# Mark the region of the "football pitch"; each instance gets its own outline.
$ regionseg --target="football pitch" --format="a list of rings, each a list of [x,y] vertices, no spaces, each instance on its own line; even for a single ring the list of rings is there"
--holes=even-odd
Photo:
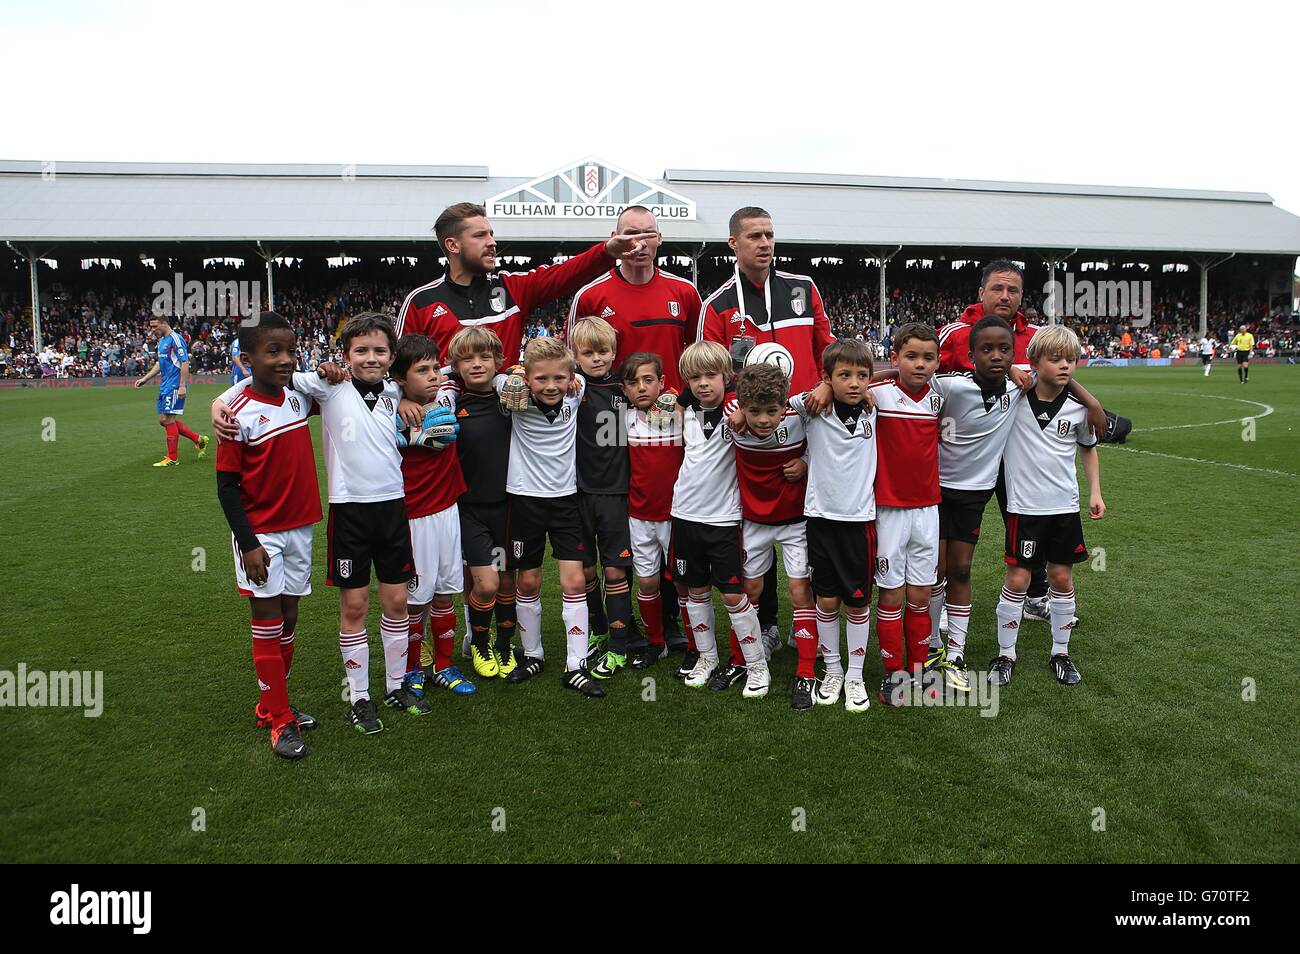
[[[563,636],[554,567],[543,594],[547,672],[519,687],[481,680],[477,695],[460,698],[429,688],[435,713],[419,719],[381,709],[385,732],[362,738],[344,722],[335,593],[323,584],[324,523],[317,525],[314,594],[302,602],[290,696],[321,721],[303,763],[281,763],[251,720],[256,696],[246,602],[234,593],[229,534],[215,497],[212,452],[201,462],[183,440],[180,467],[154,470],[164,439],[154,419],[155,388],[0,391],[0,512],[6,597],[0,670],[103,672],[99,716],[71,707],[0,707],[0,749],[4,755],[0,861],[143,862],[392,861],[808,862],[1293,862],[1300,852],[1300,811],[1296,796],[1296,548],[1300,535],[1300,367],[1256,365],[1244,387],[1225,363],[1204,380],[1199,367],[1083,370],[1080,381],[1136,426],[1127,446],[1101,449],[1106,518],[1083,528],[1094,558],[1076,573],[1081,624],[1070,647],[1085,681],[1070,690],[1056,684],[1047,667],[1048,625],[1025,623],[1015,678],[991,707],[922,707],[849,713],[840,705],[796,714],[787,701],[795,651],[776,653],[772,694],[764,700],[686,688],[671,677],[674,656],[642,673],[625,669],[599,701],[560,688]],[[968,662],[981,671],[996,651],[994,610],[1003,570],[1001,517],[990,503],[976,560]],[[221,388],[197,386],[186,421],[207,433],[207,403]],[[371,686],[382,685],[377,600],[371,599]],[[866,676],[870,687],[881,678],[873,626]]]

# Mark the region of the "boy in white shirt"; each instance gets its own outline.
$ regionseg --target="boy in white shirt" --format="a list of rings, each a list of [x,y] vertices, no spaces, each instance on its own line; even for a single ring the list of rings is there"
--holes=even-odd
[[[432,711],[428,703],[403,686],[409,636],[407,584],[415,575],[397,436],[396,410],[400,394],[397,384],[385,378],[396,351],[396,338],[388,318],[374,313],[363,313],[350,318],[340,339],[352,377],[347,381],[332,366],[293,374],[293,389],[320,404],[329,492],[326,583],[340,589],[339,643],[350,694],[349,722],[361,733],[372,736],[384,728],[370,697],[368,640],[366,628],[371,564],[378,578],[386,678],[385,704],[418,716]],[[223,393],[217,401],[224,407],[249,383],[247,378]],[[322,380],[322,375],[338,380],[336,384]],[[214,417],[223,407],[214,406]]]
[[[579,520],[575,453],[577,414],[586,385],[580,376],[574,389],[574,358],[571,352],[555,337],[536,337],[526,344],[523,367],[494,379],[504,407],[513,415],[507,479],[507,568],[518,573],[516,596],[518,627],[525,657],[517,667],[515,683],[540,673],[543,667],[540,592],[546,538],[558,563],[564,600],[562,614],[566,637],[566,662],[563,685],[591,698],[605,697],[607,691],[583,669],[588,651],[588,611],[583,563],[584,543]]]
[[[1017,638],[1031,573],[1045,564],[1050,587],[1052,643],[1049,665],[1061,685],[1076,685],[1082,678],[1067,652],[1076,606],[1071,566],[1088,559],[1079,512],[1079,495],[1074,456],[1077,448],[1090,486],[1090,517],[1100,521],[1107,510],[1101,495],[1097,441],[1087,421],[1087,408],[1068,391],[1081,349],[1073,331],[1055,324],[1038,332],[1028,346],[1028,357],[1039,377],[1016,411],[1004,456],[1008,500],[1007,571],[997,610],[999,653],[990,663],[989,681],[1003,687],[1010,682],[1015,667]]]

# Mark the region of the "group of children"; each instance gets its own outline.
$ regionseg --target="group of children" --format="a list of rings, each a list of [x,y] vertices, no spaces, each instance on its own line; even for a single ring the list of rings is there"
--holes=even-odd
[[[366,623],[371,565],[378,576],[387,706],[418,716],[432,711],[424,694],[429,681],[459,694],[475,690],[453,662],[456,625],[453,597],[466,586],[464,653],[478,676],[520,684],[544,672],[540,587],[547,538],[559,572],[565,640],[562,685],[593,698],[625,667],[645,669],[669,654],[663,601],[676,599],[684,633],[676,675],[688,686],[723,690],[742,682],[745,698],[769,693],[771,644],[763,640],[755,606],[779,545],[789,590],[797,665],[790,701],[795,710],[843,701],[855,713],[870,705],[864,672],[873,584],[880,588],[876,629],[885,673],[876,697],[888,706],[902,704],[913,681],[932,692],[970,691],[965,645],[970,613],[970,566],[984,508],[1005,469],[1008,568],[998,608],[998,649],[987,678],[1005,686],[1014,671],[1018,628],[1030,572],[1046,562],[1052,586],[1052,670],[1064,685],[1080,681],[1067,649],[1074,611],[1071,565],[1087,557],[1079,515],[1074,449],[1082,448],[1094,520],[1104,513],[1085,403],[1070,390],[1080,345],[1071,331],[1056,326],[1039,331],[1029,347],[1035,378],[1012,383],[1013,330],[1001,318],[984,318],[970,332],[974,372],[936,375],[940,345],[932,327],[907,324],[892,337],[896,370],[876,372],[869,347],[851,339],[824,348],[819,395],[789,395],[789,380],[776,364],[754,363],[734,373],[732,353],[713,341],[692,343],[681,355],[682,394],[665,391],[661,358],[641,351],[614,367],[616,331],[600,317],[578,320],[564,343],[552,337],[529,341],[520,366],[502,370],[503,343],[483,325],[464,326],[447,344],[445,374],[436,342],[416,334],[397,340],[387,319],[366,313],[349,321],[341,336],[348,367],[296,373],[293,330],[275,313],[262,313],[240,329],[241,349],[252,374],[217,399],[238,428],[217,452],[218,494],[231,527],[238,588],[251,602],[254,663],[260,686],[256,723],[270,728],[274,752],[291,760],[307,753],[300,733],[316,721],[290,704],[287,689],[299,597],[310,593],[311,526],[321,518],[308,416],[321,413],[329,488],[327,582],[340,590],[339,644],[351,697],[349,720],[363,734],[383,729],[370,692]],[[714,589],[727,609],[728,641],[715,631]],[[938,622],[946,602],[948,641],[941,642]],[[840,610],[846,615],[846,653],[841,655]]]

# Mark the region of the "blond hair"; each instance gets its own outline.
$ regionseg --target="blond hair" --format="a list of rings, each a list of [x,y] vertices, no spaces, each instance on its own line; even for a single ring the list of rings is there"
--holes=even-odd
[[[453,362],[465,359],[479,353],[491,353],[499,367],[504,357],[503,346],[498,336],[492,331],[481,326],[470,326],[461,329],[450,340],[447,352],[448,360]]]
[[[574,352],[589,349],[595,351],[605,350],[617,351],[617,334],[614,328],[602,318],[593,316],[581,318],[574,323],[569,333],[568,340]]]
[[[705,374],[721,374],[725,377],[729,376],[732,366],[731,355],[725,347],[715,341],[700,341],[692,344],[684,349],[679,362],[679,369],[682,379],[688,379]]]
[[[1041,358],[1064,357],[1072,361],[1078,361],[1081,351],[1078,337],[1071,329],[1059,324],[1053,324],[1039,330],[1030,341],[1027,350],[1027,358],[1032,363],[1037,363]]]
[[[564,361],[569,371],[573,371],[574,359],[572,352],[558,339],[550,336],[532,338],[528,343],[524,351],[523,362],[525,369],[529,369],[536,363],[541,361],[558,360]]]

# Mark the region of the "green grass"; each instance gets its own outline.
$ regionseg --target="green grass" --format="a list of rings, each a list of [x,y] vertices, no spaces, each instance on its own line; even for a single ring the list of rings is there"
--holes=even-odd
[[[794,652],[777,654],[773,694],[761,702],[683,688],[662,663],[653,669],[657,701],[642,701],[641,674],[622,673],[606,701],[587,701],[561,689],[554,668],[527,686],[486,685],[468,700],[434,692],[435,714],[420,720],[387,713],[382,735],[362,738],[344,724],[335,596],[322,580],[323,524],[317,529],[316,593],[303,601],[292,687],[295,703],[322,719],[305,763],[281,764],[249,720],[255,695],[245,603],[233,591],[229,537],[214,495],[213,465],[182,444],[182,467],[155,471],[163,436],[153,420],[154,392],[105,389],[0,391],[0,520],[7,609],[0,630],[0,669],[103,670],[106,699],[99,719],[71,709],[0,708],[0,749],[5,756],[0,814],[0,861],[931,861],[1226,862],[1294,860],[1300,845],[1300,813],[1295,802],[1295,559],[1300,463],[1300,368],[1256,365],[1246,388],[1222,365],[1207,382],[1197,369],[1096,369],[1081,378],[1107,405],[1134,418],[1138,428],[1127,448],[1101,451],[1107,519],[1085,528],[1090,547],[1105,548],[1104,573],[1082,564],[1077,582],[1083,624],[1071,646],[1086,681],[1073,691],[1056,686],[1045,665],[1047,626],[1027,624],[1016,678],[992,719],[973,709],[872,709],[856,717],[838,707],[793,714],[786,698]],[[993,611],[1002,570],[1000,516],[990,506],[977,558],[970,661],[982,669],[995,648]],[[1239,424],[1143,431],[1260,413],[1242,398],[1273,406],[1248,443]],[[564,656],[553,571],[544,596],[548,657]],[[218,388],[199,387],[190,402],[192,426]],[[1241,699],[1246,677],[1257,683],[1257,701]],[[205,810],[206,831],[191,830],[195,808]],[[505,811],[506,832],[491,828],[495,808]],[[56,441],[41,439],[46,418],[54,420]],[[791,829],[798,808],[806,813],[806,832]],[[198,547],[206,551],[206,570],[191,567]],[[1093,831],[1096,808],[1105,811],[1105,832]],[[880,674],[873,651],[867,679]]]

